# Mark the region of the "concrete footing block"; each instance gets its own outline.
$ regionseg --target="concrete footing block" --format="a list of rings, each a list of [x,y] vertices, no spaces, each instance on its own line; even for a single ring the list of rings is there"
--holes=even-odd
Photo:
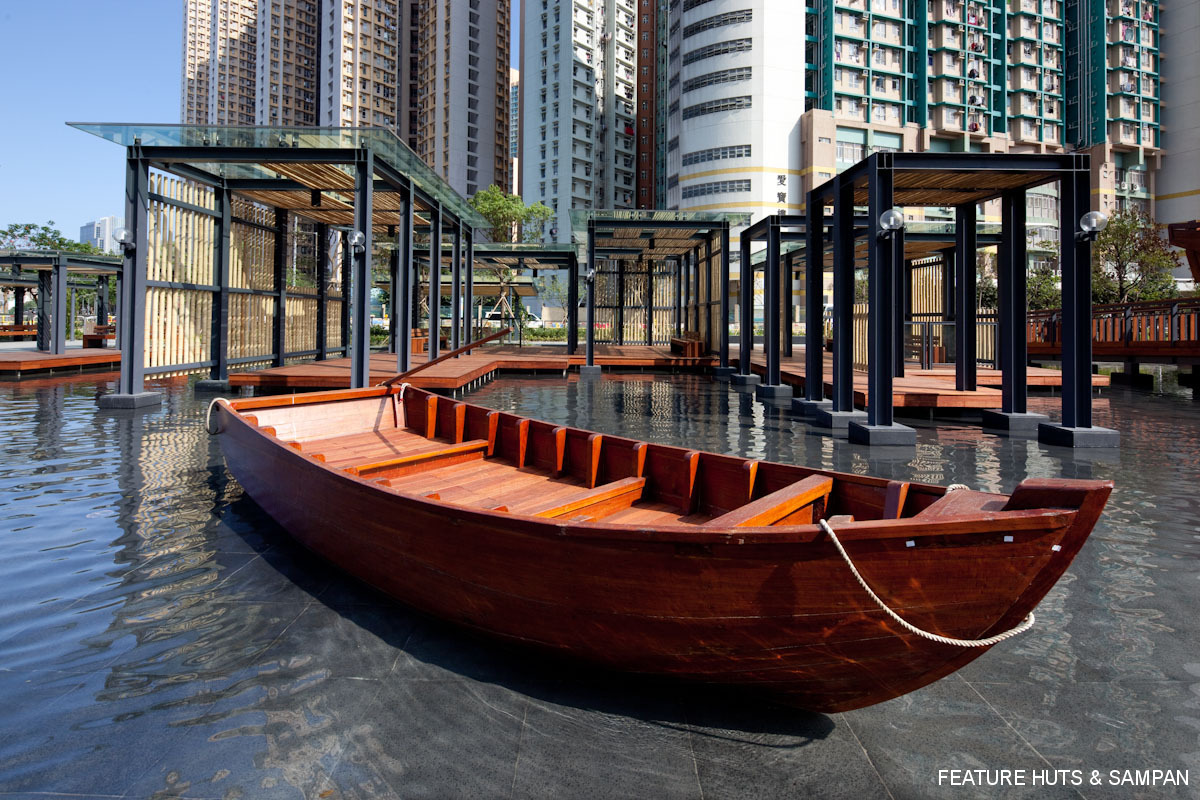
[[[916,444],[916,429],[900,424],[882,425],[873,425],[852,421],[848,424],[848,437],[851,442],[873,446],[907,446]]]
[[[736,372],[730,376],[731,383],[738,385],[754,385],[759,384],[761,380],[759,376],[754,374],[744,374]]]
[[[736,372],[736,368],[732,367],[715,367],[713,370],[713,376],[715,380],[728,383]]]
[[[784,384],[773,385],[761,384],[756,387],[756,397],[761,400],[783,400],[792,399],[793,391],[791,386]]]
[[[130,394],[103,394],[97,397],[97,406],[102,409],[134,409],[161,405],[163,396],[161,392],[141,392]]]
[[[794,398],[792,401],[792,413],[808,417],[813,417],[820,411],[832,411],[832,400],[822,400],[814,401],[801,398]]]
[[[1014,433],[1037,433],[1040,424],[1048,423],[1049,419],[1046,415],[1032,413],[1021,413],[1005,412],[998,410],[983,410],[981,414],[983,427],[996,430],[1002,430]]]
[[[598,365],[581,365],[579,368],[579,372],[580,378],[589,379],[593,379],[600,378],[602,374],[602,368]]]
[[[867,420],[867,414],[863,411],[833,411],[831,407],[829,410],[820,409],[813,414],[813,422],[817,425],[834,429],[846,429],[852,421],[865,424]]]
[[[198,381],[194,384],[193,391],[196,393],[222,393],[231,391],[231,385],[228,380],[207,379]]]
[[[1038,428],[1038,438],[1041,443],[1074,448],[1114,448],[1119,446],[1120,440],[1120,434],[1116,430],[1100,427],[1069,427],[1054,423],[1041,423]]]

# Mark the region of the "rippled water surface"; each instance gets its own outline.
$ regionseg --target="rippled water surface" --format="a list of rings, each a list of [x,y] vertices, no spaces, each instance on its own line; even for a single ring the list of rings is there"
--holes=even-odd
[[[1074,451],[983,433],[971,419],[903,420],[919,428],[917,448],[871,451],[815,430],[722,384],[689,376],[639,375],[581,383],[557,378],[513,378],[484,386],[473,395],[480,403],[545,419],[666,443],[848,471],[1009,492],[1024,477],[1110,478],[1118,485],[1103,519],[1070,570],[1040,606],[1035,629],[994,649],[955,675],[899,700],[847,714],[810,716],[740,695],[624,678],[477,639],[394,605],[296,548],[227,475],[217,444],[202,431],[205,405],[184,382],[166,384],[163,408],[139,413],[99,411],[93,397],[111,387],[104,376],[0,383],[0,796],[42,793],[140,797],[894,797],[1200,797],[1200,406],[1187,390],[1156,394],[1115,388],[1097,400],[1096,422],[1122,431],[1120,451]],[[943,769],[1082,770],[1084,786],[952,786],[937,779]],[[1110,770],[1189,770],[1190,786],[1149,790],[1107,785]],[[1031,410],[1057,415],[1058,399],[1041,396]]]

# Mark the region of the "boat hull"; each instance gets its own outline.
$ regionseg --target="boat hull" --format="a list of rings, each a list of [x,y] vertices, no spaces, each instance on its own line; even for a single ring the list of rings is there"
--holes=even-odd
[[[353,575],[419,610],[482,632],[627,671],[765,689],[792,705],[818,712],[846,711],[897,697],[948,675],[987,650],[942,644],[912,635],[886,616],[861,589],[827,537],[814,525],[739,530],[650,529],[594,523],[576,524],[494,513],[395,492],[304,455],[221,403],[216,408],[217,429],[229,469],[251,498],[303,545]],[[1010,527],[999,528],[993,514],[974,521],[883,520],[846,538],[845,545],[863,575],[891,607],[916,626],[951,637],[982,638],[1018,625],[1063,573],[1095,523],[1109,491],[1102,483],[1043,482],[1029,491],[1061,495],[1065,506],[1015,515]]]

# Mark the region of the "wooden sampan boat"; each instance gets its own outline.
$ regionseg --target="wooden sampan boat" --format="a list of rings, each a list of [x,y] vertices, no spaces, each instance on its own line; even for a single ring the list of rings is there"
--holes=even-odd
[[[346,571],[415,608],[474,629],[632,672],[670,675],[695,681],[763,687],[785,702],[818,712],[844,711],[895,698],[949,674],[987,650],[988,638],[1019,626],[1070,564],[1100,515],[1112,487],[1110,481],[1024,480],[1010,496],[824,471],[660,445],[532,420],[398,385],[364,389],[214,402],[210,424],[220,439],[228,466],[248,494],[301,543]],[[952,641],[926,639],[915,628]]]

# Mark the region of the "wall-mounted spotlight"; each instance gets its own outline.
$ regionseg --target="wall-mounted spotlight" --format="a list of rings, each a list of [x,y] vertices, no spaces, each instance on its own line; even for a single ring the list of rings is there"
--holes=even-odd
[[[587,274],[586,277],[587,282],[590,283],[594,282],[596,274],[595,269],[590,269]]]
[[[1080,230],[1075,233],[1075,240],[1078,242],[1086,241],[1091,242],[1095,241],[1100,233],[1104,230],[1108,222],[1108,217],[1103,212],[1097,211],[1090,211],[1082,216],[1079,222]]]
[[[135,246],[135,240],[132,230],[126,227],[118,227],[113,232],[113,237],[124,252],[129,252],[133,250]]]
[[[880,229],[878,235],[881,240],[891,239],[896,233],[904,228],[905,224],[904,214],[900,208],[892,208],[883,212],[880,216],[878,223]]]
[[[354,230],[349,232],[347,241],[355,253],[362,253],[365,249],[365,235],[362,231]]]

